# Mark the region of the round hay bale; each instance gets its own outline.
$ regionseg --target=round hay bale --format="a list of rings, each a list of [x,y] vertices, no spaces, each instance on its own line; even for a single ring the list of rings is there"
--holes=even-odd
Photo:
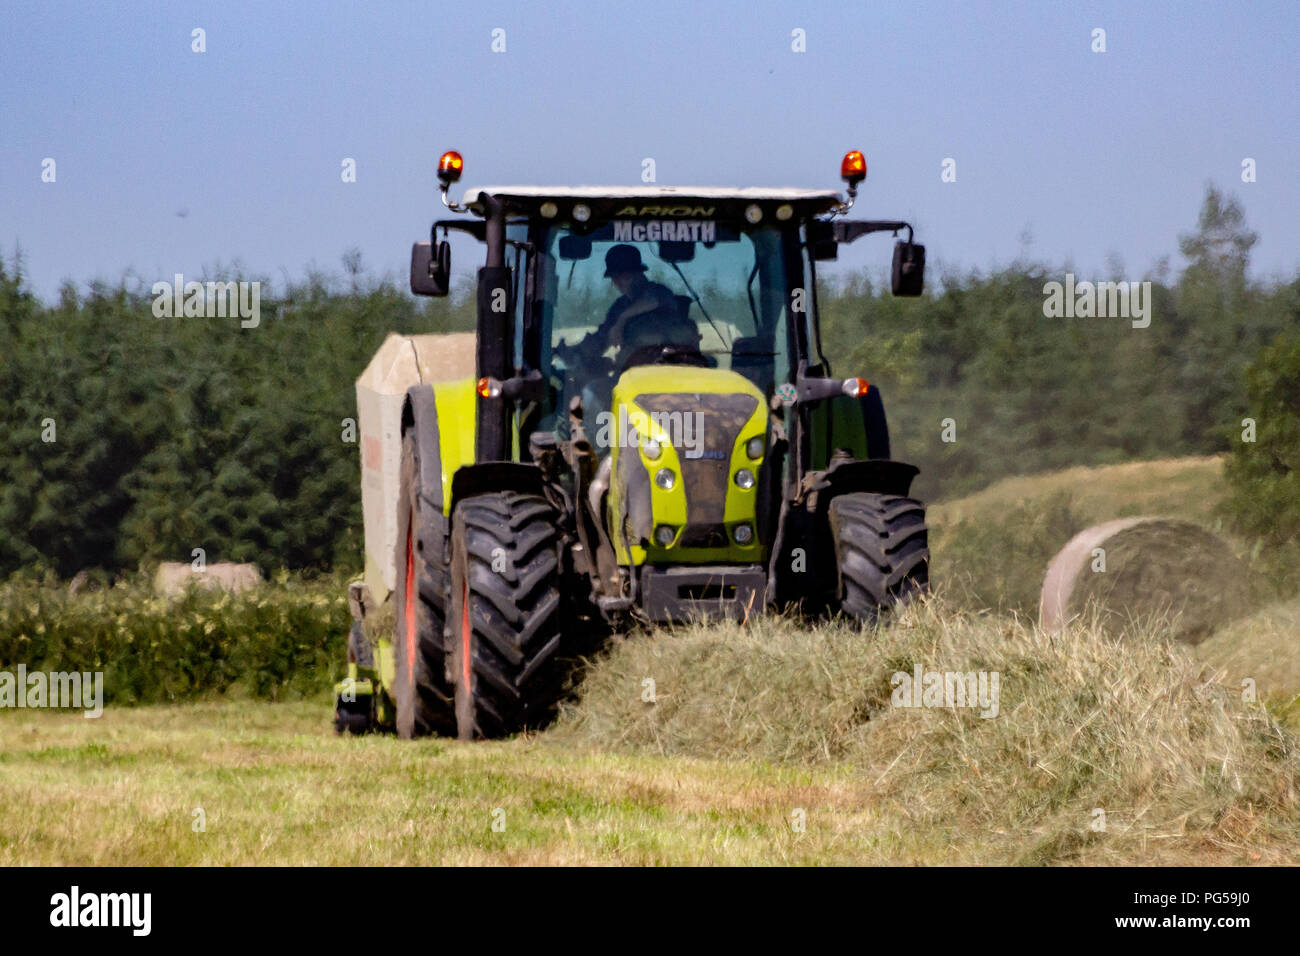
[[[1040,599],[1040,627],[1055,631],[1093,605],[1101,616],[1117,625],[1159,617],[1172,621],[1174,639],[1194,644],[1204,640],[1220,626],[1248,611],[1251,602],[1247,568],[1227,543],[1197,524],[1155,516],[1113,520],[1084,530],[1071,539],[1049,564]]]
[[[161,562],[154,577],[154,593],[165,596],[182,594],[190,586],[212,589],[220,589],[236,593],[253,589],[264,581],[257,565],[226,562],[219,562],[207,565],[201,570],[197,570],[188,562]]]

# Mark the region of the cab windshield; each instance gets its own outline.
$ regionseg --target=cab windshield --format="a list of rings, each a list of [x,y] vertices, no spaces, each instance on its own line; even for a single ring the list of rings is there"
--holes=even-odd
[[[617,220],[577,231],[567,224],[548,227],[542,234],[536,263],[544,375],[563,382],[563,410],[572,395],[583,394],[585,405],[604,405],[613,382],[628,368],[639,364],[683,364],[732,370],[750,379],[767,395],[790,376],[793,331],[789,309],[791,284],[787,276],[787,245],[799,241],[794,226],[737,227],[713,221]]]

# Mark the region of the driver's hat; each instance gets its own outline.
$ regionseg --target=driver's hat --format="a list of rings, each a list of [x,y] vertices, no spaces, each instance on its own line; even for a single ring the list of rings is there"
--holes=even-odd
[[[647,271],[647,266],[643,264],[639,250],[633,246],[625,244],[619,244],[610,248],[605,257],[606,267],[604,276],[609,277],[618,274],[636,271]]]

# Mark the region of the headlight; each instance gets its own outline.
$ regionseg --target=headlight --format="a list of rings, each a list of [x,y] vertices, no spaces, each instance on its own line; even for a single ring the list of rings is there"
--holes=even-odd
[[[762,457],[764,450],[764,440],[762,436],[752,438],[747,442],[746,451],[749,458],[756,460]]]
[[[654,536],[657,543],[662,546],[667,546],[671,544],[675,537],[675,530],[672,526],[666,525],[659,525],[655,530]]]
[[[655,482],[661,489],[668,490],[672,489],[675,484],[675,474],[670,468],[661,468],[655,475]]]
[[[734,540],[739,544],[746,545],[750,543],[753,537],[753,530],[751,526],[747,524],[740,524],[735,527],[733,531]]]
[[[755,483],[755,477],[752,471],[748,469],[741,469],[735,473],[734,479],[735,483],[741,489],[749,489],[753,487]]]

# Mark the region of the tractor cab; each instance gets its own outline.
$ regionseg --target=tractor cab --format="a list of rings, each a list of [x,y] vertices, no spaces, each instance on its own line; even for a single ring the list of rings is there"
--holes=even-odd
[[[735,371],[762,392],[765,405],[779,381],[787,381],[808,334],[805,316],[791,310],[792,290],[809,287],[801,255],[800,220],[838,201],[833,193],[774,191],[760,202],[738,190],[637,189],[609,197],[613,190],[569,190],[567,217],[560,219],[558,195],[542,201],[538,208],[557,210],[553,220],[537,216],[536,247],[538,362],[546,377],[564,383],[553,424],[561,435],[567,430],[568,399],[584,393],[597,403],[591,411],[612,412],[609,396],[619,377],[633,367],[679,366]],[[579,205],[585,221],[574,218],[572,206]]]

